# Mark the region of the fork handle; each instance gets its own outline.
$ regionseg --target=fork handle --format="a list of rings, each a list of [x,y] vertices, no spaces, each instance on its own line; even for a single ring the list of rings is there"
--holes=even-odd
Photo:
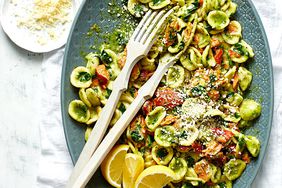
[[[93,154],[103,138],[114,113],[120,97],[123,91],[127,89],[130,76],[132,70],[137,61],[143,57],[139,56],[140,57],[134,58],[128,57],[124,66],[121,72],[114,82],[113,84],[113,88],[112,92],[110,96],[102,110],[101,114],[94,127],[75,165],[67,184],[66,188],[73,187],[73,184]]]
[[[89,161],[85,166],[81,173],[75,182],[73,188],[79,188],[85,187],[108,153],[118,140],[129,124],[142,106],[146,100],[152,97],[168,66],[166,65],[159,65],[157,69],[151,78],[140,88],[137,96],[124,113],[116,123],[110,130],[97,149]]]

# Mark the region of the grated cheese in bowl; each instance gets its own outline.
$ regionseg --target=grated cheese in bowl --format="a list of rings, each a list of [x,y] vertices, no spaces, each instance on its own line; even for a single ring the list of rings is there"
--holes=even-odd
[[[0,19],[2,27],[5,32],[14,43],[23,48],[29,51],[39,53],[49,52],[62,46],[66,43],[73,19],[78,7],[76,6],[81,2],[77,0],[5,0],[2,5],[1,12],[0,11],[1,16]]]
[[[26,13],[22,16],[21,15],[17,21],[18,27],[22,27],[26,28],[36,35],[38,43],[42,45],[46,44],[50,40],[56,40],[60,36],[62,31],[58,28],[63,28],[65,24],[71,20],[71,16],[72,0],[34,0],[30,7],[26,7],[25,10]],[[42,31],[44,32],[37,32]]]

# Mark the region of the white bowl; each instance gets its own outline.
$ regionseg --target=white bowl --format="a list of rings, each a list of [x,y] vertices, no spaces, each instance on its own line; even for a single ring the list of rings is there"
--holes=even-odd
[[[18,26],[18,21],[23,18],[20,16],[28,14],[25,7],[31,7],[34,0],[3,0],[0,12],[0,20],[2,27],[4,31],[12,41],[20,47],[29,51],[37,53],[42,53],[51,51],[57,49],[61,47],[66,43],[72,22],[78,6],[78,0],[72,0],[72,6],[70,9],[69,18],[70,18],[68,22],[64,24],[57,24],[53,31],[56,35],[56,39],[50,39],[49,35],[45,29],[39,30],[34,30],[32,31],[26,27],[22,27]],[[45,42],[42,44],[43,40]]]

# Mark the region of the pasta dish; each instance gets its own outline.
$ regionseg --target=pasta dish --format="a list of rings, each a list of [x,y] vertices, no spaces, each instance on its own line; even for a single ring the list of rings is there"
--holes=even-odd
[[[154,97],[146,101],[141,109],[129,125],[117,145],[128,145],[128,152],[141,156],[144,163],[141,173],[150,167],[157,165],[165,166],[174,172],[174,179],[165,186],[182,188],[197,187],[230,188],[235,180],[241,176],[249,162],[258,156],[260,151],[260,142],[255,135],[248,135],[244,132],[261,113],[261,104],[257,101],[244,97],[252,82],[252,73],[248,70],[248,66],[255,54],[252,48],[243,38],[241,24],[233,18],[238,5],[230,0],[128,0],[127,9],[133,17],[141,18],[150,9],[156,10],[176,8],[177,10],[170,17],[157,38],[148,55],[139,61],[134,67],[131,74],[128,90],[122,94],[110,126],[114,125],[137,95],[139,89],[154,73],[161,57],[167,53],[175,55],[184,48],[187,36],[193,36],[193,40],[176,64],[169,68],[155,92]],[[78,89],[79,99],[75,99],[69,103],[69,114],[74,120],[87,125],[85,136],[86,141],[102,109],[111,93],[113,82],[125,63],[127,52],[123,40],[119,40],[121,50],[117,51],[110,46],[106,45],[102,47],[99,54],[91,52],[85,56],[86,64],[75,68],[70,76],[72,85]]]

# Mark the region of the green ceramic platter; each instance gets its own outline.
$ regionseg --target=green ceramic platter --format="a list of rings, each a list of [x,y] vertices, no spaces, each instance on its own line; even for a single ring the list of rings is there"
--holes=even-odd
[[[235,182],[234,187],[239,188],[249,187],[255,178],[263,160],[268,142],[272,123],[273,105],[273,80],[271,56],[267,39],[263,26],[255,8],[250,0],[234,0],[238,5],[237,12],[234,17],[242,24],[243,32],[243,37],[253,48],[255,52],[255,58],[248,64],[249,68],[254,75],[250,91],[246,96],[261,102],[262,106],[262,114],[259,119],[255,122],[254,126],[247,131],[247,134],[256,135],[261,142],[261,151],[259,157],[251,162],[247,167],[242,176]],[[98,36],[90,37],[86,37],[90,27],[95,23],[102,27],[106,27],[109,33],[120,22],[120,18],[113,16],[110,18],[105,18],[109,4],[113,0],[84,0],[76,17],[67,43],[62,71],[61,90],[61,101],[62,117],[66,140],[68,145],[69,152],[74,163],[76,162],[85,143],[84,138],[85,125],[81,125],[70,118],[67,111],[70,101],[78,98],[78,90],[71,86],[69,78],[72,71],[76,66],[85,65],[82,53],[92,51],[89,47],[94,45],[99,46],[102,41]],[[104,179],[99,170],[94,176],[87,187],[97,187],[102,188],[111,187]]]

